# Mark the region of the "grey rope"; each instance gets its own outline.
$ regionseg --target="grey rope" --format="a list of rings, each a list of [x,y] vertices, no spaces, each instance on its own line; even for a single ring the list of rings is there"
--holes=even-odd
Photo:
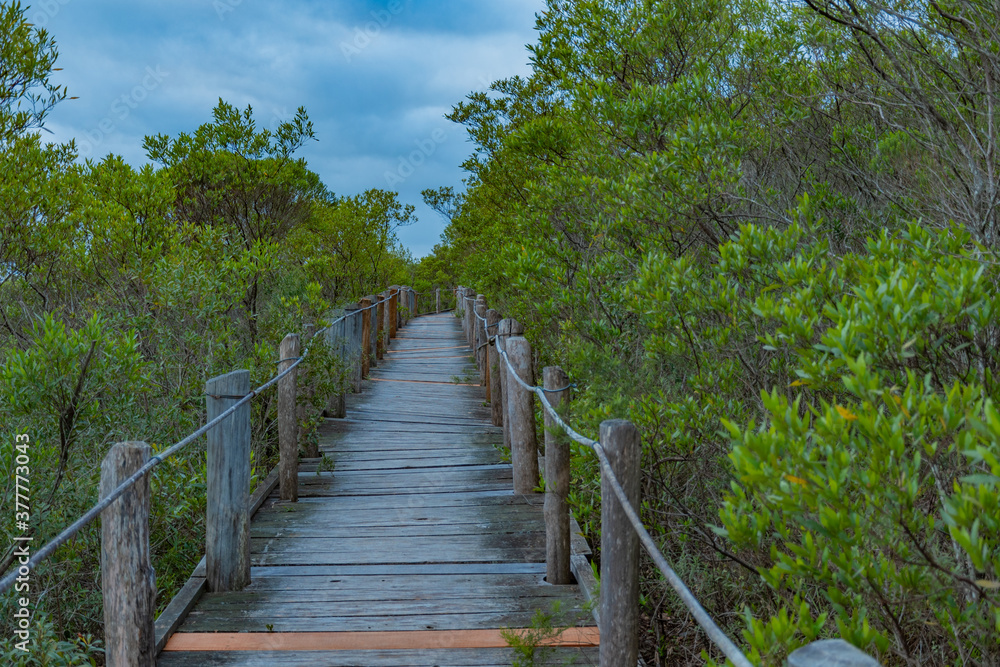
[[[518,376],[507,355],[506,351],[498,348],[499,353],[506,363],[510,374],[523,388],[536,394],[551,417],[571,438],[580,444],[591,448],[597,455],[603,474],[608,481],[645,549],[672,587],[712,641],[736,667],[754,667],[739,649],[718,626],[687,587],[681,578],[674,572],[646,529],[637,513],[628,500],[624,490],[617,479],[599,442],[583,436],[575,431],[560,417],[546,397],[543,389],[527,384]]]

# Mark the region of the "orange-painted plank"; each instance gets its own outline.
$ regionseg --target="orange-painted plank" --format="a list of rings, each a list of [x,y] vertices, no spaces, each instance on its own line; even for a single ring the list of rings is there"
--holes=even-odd
[[[499,629],[434,631],[317,632],[285,633],[175,633],[164,647],[163,651],[290,651],[313,650],[320,651],[343,650],[476,648],[502,648],[508,646]],[[599,630],[595,627],[573,627],[563,631],[560,636],[541,643],[552,646],[583,647],[599,645]]]

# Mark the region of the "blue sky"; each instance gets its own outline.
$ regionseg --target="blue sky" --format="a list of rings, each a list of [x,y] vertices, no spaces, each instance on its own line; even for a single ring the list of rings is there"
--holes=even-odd
[[[370,2],[331,0],[177,0],[159,2],[112,0],[36,0],[27,11],[28,20],[47,29],[56,40],[60,54],[55,80],[81,99],[62,102],[48,117],[49,140],[76,140],[82,158],[118,154],[137,167],[147,161],[141,146],[144,135],[162,133],[173,136],[206,122],[220,97],[242,108],[252,104],[259,125],[271,128],[305,106],[318,137],[299,153],[337,195],[352,195],[373,187],[399,191],[402,202],[415,205],[420,222],[399,232],[403,242],[418,258],[430,252],[446,222],[420,202],[421,189],[449,185],[461,190],[464,174],[458,165],[472,151],[465,130],[443,118],[453,105],[494,80],[529,72],[527,44],[535,42],[534,15],[544,8],[544,0],[378,0]]]

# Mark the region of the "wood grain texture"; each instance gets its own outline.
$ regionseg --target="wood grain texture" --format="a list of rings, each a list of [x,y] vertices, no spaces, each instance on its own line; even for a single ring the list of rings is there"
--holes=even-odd
[[[108,667],[143,666],[153,665],[155,656],[155,637],[154,620],[156,587],[155,574],[150,561],[149,530],[150,496],[148,473],[101,513],[101,573],[104,613],[106,658]],[[152,449],[144,442],[122,442],[113,446],[103,460],[101,468],[100,495],[104,498],[147,462]]]
[[[512,380],[508,392],[509,404],[507,414],[510,425],[509,429],[514,483],[514,492],[524,494],[534,493],[539,484],[538,451],[534,412],[534,395]],[[506,350],[514,371],[523,382],[529,385],[533,384],[531,345],[524,336],[511,336],[506,343]]]
[[[238,590],[250,583],[249,513],[250,461],[250,405],[246,403],[207,433],[206,576],[209,589],[213,591]],[[240,370],[208,380],[206,384],[207,419],[212,420],[235,403],[250,390],[249,371]]]
[[[546,410],[544,414],[545,430],[545,503],[544,508],[547,544],[547,582],[554,584],[569,584],[572,580],[570,565],[571,548],[570,539],[570,514],[567,500],[570,483],[570,451],[569,440]],[[547,398],[555,410],[561,413],[568,405],[570,398],[569,377],[560,367],[550,366],[543,369],[543,382]]]
[[[377,326],[377,339],[376,354],[377,360],[381,361],[384,357],[388,344],[388,336],[386,324],[386,304],[385,300],[388,296],[388,291],[384,291],[378,295],[379,302],[376,310]]]
[[[601,493],[601,597],[602,641],[600,649],[601,664],[614,665],[635,665],[638,658],[639,567],[639,540],[606,476],[602,474]],[[605,420],[600,427],[600,441],[605,451],[611,467],[624,490],[629,503],[636,508],[641,507],[639,493],[641,445],[640,433],[633,423],[623,420]]]
[[[431,631],[339,632],[285,633],[268,633],[248,636],[248,633],[187,633],[178,635],[171,641],[166,651],[325,651],[364,650],[375,644],[385,650],[408,649],[506,648],[509,644],[499,629],[481,630]],[[600,633],[596,627],[567,628],[560,636],[540,641],[541,646],[587,647],[598,646]],[[513,630],[523,636],[523,631]]]
[[[494,426],[503,427],[503,400],[501,394],[501,388],[500,359],[495,340],[494,344],[486,346],[487,357],[489,397],[491,412],[491,421]],[[502,318],[499,312],[493,309],[486,310],[487,332],[494,337],[498,331],[498,326]]]

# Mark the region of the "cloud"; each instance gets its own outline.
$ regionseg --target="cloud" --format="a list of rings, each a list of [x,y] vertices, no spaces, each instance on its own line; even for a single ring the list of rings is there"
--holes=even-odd
[[[443,220],[420,202],[420,189],[448,185],[461,189],[461,162],[471,150],[464,130],[442,117],[469,93],[486,87],[491,80],[529,72],[526,44],[535,40],[534,13],[543,9],[544,0],[401,0],[400,4],[343,0],[288,0],[266,3],[243,0],[175,0],[170,3],[138,3],[115,0],[43,0],[31,10],[46,11],[44,22],[60,49],[58,81],[82,99],[61,103],[49,117],[50,139],[90,141],[94,158],[113,151],[137,166],[146,161],[141,146],[144,135],[190,131],[208,120],[219,97],[240,107],[253,105],[258,123],[267,128],[305,105],[319,138],[301,153],[335,193],[347,195],[386,185],[385,177],[435,136],[444,136],[397,187],[404,202],[416,205],[420,222],[401,234],[417,258],[430,251],[443,228]],[[150,88],[149,70],[170,73]],[[345,43],[358,51],[345,53]]]

